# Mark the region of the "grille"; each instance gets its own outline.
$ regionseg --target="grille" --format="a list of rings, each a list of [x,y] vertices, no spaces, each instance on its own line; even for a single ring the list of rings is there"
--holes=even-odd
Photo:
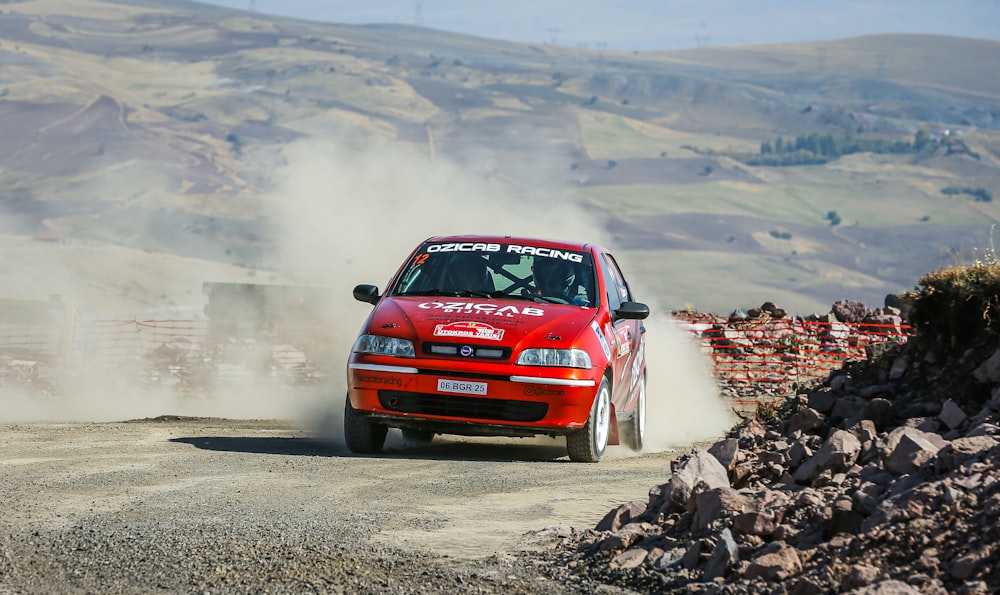
[[[494,346],[472,345],[467,345],[455,343],[446,343],[424,342],[422,345],[422,352],[427,355],[450,357],[459,357],[463,359],[477,359],[505,360],[510,358],[512,350],[508,348]],[[463,355],[461,351],[463,347],[473,350],[470,355]]]
[[[543,419],[547,412],[548,407],[547,403],[432,394],[398,391],[381,390],[378,394],[381,405],[388,410],[409,413],[486,420],[524,422],[533,422]]]

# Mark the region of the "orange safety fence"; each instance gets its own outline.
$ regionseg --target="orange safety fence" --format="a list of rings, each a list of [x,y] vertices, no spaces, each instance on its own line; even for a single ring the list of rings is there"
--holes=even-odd
[[[711,356],[716,377],[725,396],[738,404],[754,404],[786,398],[799,388],[821,381],[849,360],[866,358],[869,346],[887,343],[905,343],[912,334],[912,328],[902,323],[866,322],[854,323],[809,321],[797,318],[732,319],[720,316],[693,314],[675,314],[674,317],[681,326],[699,340],[703,352]]]
[[[298,321],[176,319],[158,320],[78,319],[29,324],[0,323],[0,382],[51,375],[58,366],[124,375],[134,374],[147,383],[188,385],[237,378],[277,377],[298,382],[318,379],[328,375],[338,347],[317,323]],[[816,322],[795,318],[743,320],[720,316],[696,314],[675,314],[673,319],[700,342],[703,351],[711,357],[722,394],[736,404],[752,405],[789,397],[796,389],[822,380],[849,359],[865,358],[870,345],[891,342],[904,343],[913,331],[905,324]]]

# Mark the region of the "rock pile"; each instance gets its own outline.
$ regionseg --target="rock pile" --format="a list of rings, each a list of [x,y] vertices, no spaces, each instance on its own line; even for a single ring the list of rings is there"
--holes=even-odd
[[[1000,591],[1000,340],[987,333],[956,352],[952,346],[923,345],[920,340],[869,346],[866,359],[850,360],[821,383],[790,398],[781,406],[764,407],[714,445],[674,460],[670,482],[651,488],[648,499],[616,507],[593,530],[550,529],[562,539],[552,552],[565,572],[636,590],[654,592],[763,593],[991,593]]]

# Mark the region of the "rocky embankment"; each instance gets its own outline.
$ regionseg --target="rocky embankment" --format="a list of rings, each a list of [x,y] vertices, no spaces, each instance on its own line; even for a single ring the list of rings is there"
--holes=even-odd
[[[1000,340],[987,331],[959,345],[931,335],[903,344],[870,345],[865,359],[850,360],[819,384],[800,392],[778,407],[764,407],[707,450],[698,450],[674,460],[670,482],[651,488],[648,500],[628,503],[613,510],[592,530],[552,527],[544,531],[559,538],[551,552],[562,572],[646,592],[771,593],[992,593],[1000,591]]]

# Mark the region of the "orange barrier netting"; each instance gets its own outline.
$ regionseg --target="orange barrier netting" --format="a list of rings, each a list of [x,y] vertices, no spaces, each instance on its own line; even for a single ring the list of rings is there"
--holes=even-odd
[[[180,319],[164,320],[76,319],[75,324],[0,324],[0,382],[4,379],[3,369],[26,363],[35,366],[82,366],[91,371],[108,370],[118,374],[134,374],[151,382],[189,383],[197,379],[251,378],[261,374],[294,378],[322,376],[335,357],[333,341],[313,322],[246,320],[237,321]],[[886,342],[905,343],[913,330],[902,324],[815,322],[789,318],[775,319],[737,320],[719,316],[675,314],[673,319],[701,343],[702,351],[711,356],[723,396],[737,403],[752,404],[789,396],[799,387],[820,381],[850,359],[865,358],[868,346]]]
[[[787,318],[776,319],[766,318],[745,320],[718,316],[674,314],[678,323],[701,342],[702,350],[712,358],[716,375],[725,396],[739,403],[752,404],[789,396],[798,388],[824,380],[832,370],[839,369],[848,360],[866,358],[868,346],[885,343],[905,343],[913,332],[908,325],[892,323],[862,323],[818,322]]]

